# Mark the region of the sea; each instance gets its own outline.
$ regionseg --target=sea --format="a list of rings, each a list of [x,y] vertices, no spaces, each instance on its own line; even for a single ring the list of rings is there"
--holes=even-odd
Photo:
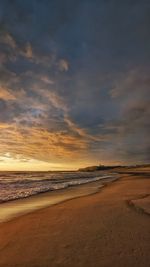
[[[115,179],[114,174],[106,174],[98,171],[96,172],[81,172],[73,171],[71,172],[0,172],[0,203],[1,203],[17,199],[27,198],[27,197],[38,194],[43,192],[54,191],[62,189],[92,182],[107,179],[111,179],[109,178]]]

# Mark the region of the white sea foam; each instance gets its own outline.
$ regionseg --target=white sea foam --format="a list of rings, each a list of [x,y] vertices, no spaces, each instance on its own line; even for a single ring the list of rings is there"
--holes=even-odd
[[[101,172],[90,172],[92,173],[86,172],[25,172],[21,173],[17,172],[0,172],[0,202],[4,202],[16,199],[23,198],[43,192],[61,189],[66,188],[72,186],[79,185],[91,182],[105,179],[109,178],[113,178],[115,176],[99,173]]]

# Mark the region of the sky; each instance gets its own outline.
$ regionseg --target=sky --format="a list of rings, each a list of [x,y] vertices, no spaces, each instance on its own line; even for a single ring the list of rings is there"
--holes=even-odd
[[[150,158],[150,127],[149,123],[150,113],[149,89],[150,85],[150,0],[144,0],[104,0],[0,0],[0,170],[67,170],[95,164],[139,164],[148,163]]]

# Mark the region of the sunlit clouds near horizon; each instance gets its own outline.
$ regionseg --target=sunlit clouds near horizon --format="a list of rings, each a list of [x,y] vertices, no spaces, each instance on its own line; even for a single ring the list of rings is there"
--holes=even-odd
[[[116,1],[76,0],[52,1],[43,0],[11,1],[0,1],[0,170],[55,170],[74,169],[90,164],[136,164],[148,163],[150,158],[150,144],[149,140],[150,132],[149,120],[150,116],[150,31],[150,1]]]

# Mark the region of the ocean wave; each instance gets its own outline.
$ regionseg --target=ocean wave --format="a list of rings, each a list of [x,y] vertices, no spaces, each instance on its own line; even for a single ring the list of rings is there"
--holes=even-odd
[[[44,192],[52,191],[57,190],[63,189],[71,186],[75,186],[92,182],[109,178],[113,178],[112,175],[106,175],[98,173],[82,173],[72,172],[68,173],[34,173],[10,173],[8,174],[4,173],[4,175],[0,174],[0,203],[4,202],[17,199],[24,198]]]

